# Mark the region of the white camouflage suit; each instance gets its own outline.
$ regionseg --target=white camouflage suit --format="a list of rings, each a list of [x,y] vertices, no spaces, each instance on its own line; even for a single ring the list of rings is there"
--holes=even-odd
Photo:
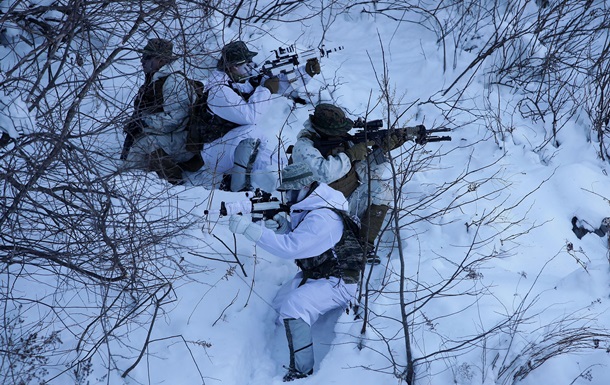
[[[142,129],[145,134],[136,140],[126,160],[138,167],[148,167],[148,155],[158,148],[162,149],[177,163],[186,161],[193,157],[193,153],[186,151],[186,145],[187,133],[186,128],[191,106],[195,99],[195,91],[188,82],[183,72],[181,72],[182,64],[177,60],[160,68],[153,76],[153,82],[167,75],[162,91],[163,97],[163,112],[144,115],[141,119],[148,125]]]
[[[321,183],[309,196],[291,207],[290,220],[290,231],[285,234],[277,234],[272,230],[263,226],[263,231],[257,245],[267,251],[283,259],[295,260],[318,256],[338,243],[343,233],[343,222],[340,216],[332,211],[329,207],[344,211],[348,208],[348,204],[342,193],[329,187],[328,185]],[[346,284],[341,278],[331,277],[327,279],[308,279],[301,287],[302,273],[298,272],[296,276],[285,284],[279,291],[274,300],[274,307],[279,313],[279,321],[292,318],[301,319],[311,326],[320,316],[333,309],[347,306],[350,301],[355,297],[358,284]]]
[[[206,167],[218,173],[226,173],[232,169],[234,164],[234,154],[238,144],[244,139],[252,138],[261,140],[257,157],[253,166],[253,171],[265,169],[277,159],[268,141],[269,132],[264,132],[265,128],[256,126],[262,116],[270,107],[273,95],[267,88],[261,85],[255,88],[248,82],[240,83],[231,81],[230,77],[223,70],[213,70],[206,85],[206,89],[209,90],[208,103],[209,110],[214,114],[226,120],[240,125],[230,131],[222,137],[204,145],[202,152],[202,157]],[[285,75],[279,76],[281,84],[277,95],[287,95],[293,90]],[[312,78],[300,66],[297,77],[301,78],[305,84]],[[247,101],[232,88],[229,84],[244,94],[253,93]]]
[[[306,163],[315,174],[319,181],[329,184],[345,176],[352,169],[352,164],[348,156],[342,152],[336,155],[330,155],[325,158],[314,146],[314,142],[307,137],[318,135],[308,119],[304,124],[304,128],[297,136],[297,140],[294,146],[292,154],[294,163]],[[366,161],[356,161],[353,166],[357,173],[360,183],[359,187],[347,198],[349,203],[349,213],[357,218],[361,218],[369,204],[384,205],[389,206],[392,201],[391,175],[391,169],[388,161],[378,165],[371,165],[370,186],[371,197],[369,203],[368,169]]]

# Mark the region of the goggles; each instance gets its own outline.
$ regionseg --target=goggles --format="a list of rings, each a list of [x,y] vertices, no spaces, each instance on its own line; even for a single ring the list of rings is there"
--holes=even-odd
[[[257,66],[256,64],[251,61],[247,61],[249,62],[243,62],[239,64],[237,64],[233,67],[235,68],[233,72],[239,76],[240,77],[248,77],[252,75]]]

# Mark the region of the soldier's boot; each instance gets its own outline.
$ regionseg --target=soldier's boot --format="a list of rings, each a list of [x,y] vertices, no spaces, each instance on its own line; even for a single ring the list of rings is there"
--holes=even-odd
[[[159,177],[166,180],[170,183],[176,185],[184,183],[182,175],[183,171],[177,163],[162,149],[158,149],[149,155],[149,170],[156,172]]]
[[[4,147],[5,146],[10,142],[11,138],[7,133],[3,132],[0,138],[0,148]],[[121,159],[123,159],[122,157]]]
[[[375,252],[375,241],[381,231],[384,220],[389,208],[387,205],[383,205],[371,204],[364,213],[361,219],[360,239],[367,243],[367,263],[372,264],[379,264],[381,261]]]
[[[602,222],[599,228],[604,234],[608,248],[609,250],[610,248],[610,217],[605,217],[607,218],[602,219]],[[610,257],[610,253],[608,256]]]
[[[313,373],[314,361],[314,356],[313,343],[310,325],[301,319],[288,318],[284,320],[290,356],[290,363],[286,374],[283,379],[285,383],[295,379],[307,377]]]
[[[251,176],[252,170],[258,151],[261,141],[258,139],[248,138],[239,142],[234,154],[234,166],[231,173],[230,190],[234,192],[243,191],[252,191]]]

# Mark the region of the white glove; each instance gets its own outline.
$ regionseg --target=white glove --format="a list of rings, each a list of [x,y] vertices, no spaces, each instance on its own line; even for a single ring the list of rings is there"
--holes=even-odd
[[[271,219],[265,221],[265,226],[273,231],[278,234],[287,234],[290,230],[290,222],[282,215],[278,213]]]
[[[271,230],[276,231],[279,227],[279,223],[272,219],[266,219],[264,223],[267,228]]]
[[[251,219],[241,215],[232,214],[229,219],[229,227],[230,231],[236,234],[244,234],[248,225],[252,223]]]
[[[275,233],[281,234],[285,234],[289,232],[290,232],[291,228],[290,222],[288,220],[285,215],[282,215],[278,213],[273,218],[278,224],[278,228]]]
[[[230,231],[236,234],[242,234],[248,239],[254,242],[256,242],[261,238],[263,230],[261,225],[252,222],[250,218],[244,216],[236,215],[232,215],[229,220],[229,227]]]

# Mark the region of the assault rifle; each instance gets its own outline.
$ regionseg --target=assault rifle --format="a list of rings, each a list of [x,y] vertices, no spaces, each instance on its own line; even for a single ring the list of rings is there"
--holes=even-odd
[[[361,117],[354,122],[354,128],[362,128],[351,136],[349,140],[356,144],[368,140],[374,141],[380,146],[383,139],[392,134],[398,135],[407,140],[413,140],[418,144],[423,145],[429,142],[449,141],[453,138],[449,136],[437,136],[432,134],[443,132],[452,132],[449,128],[426,129],[424,125],[418,125],[413,127],[409,127],[390,129],[382,129],[384,123],[381,119],[369,121],[364,121]]]
[[[359,117],[354,123],[353,128],[362,128],[353,134],[337,139],[327,139],[319,140],[316,144],[316,148],[321,149],[321,152],[326,153],[330,150],[339,146],[348,141],[355,143],[353,144],[369,141],[375,142],[372,152],[368,155],[367,160],[372,164],[382,164],[385,160],[385,156],[382,147],[383,141],[392,134],[397,135],[406,141],[414,140],[416,144],[423,145],[429,142],[449,141],[453,138],[449,136],[437,136],[433,134],[441,132],[452,132],[449,128],[426,129],[424,125],[418,125],[413,127],[409,127],[389,129],[382,129],[383,125],[383,120],[379,119],[370,121],[366,121]]]
[[[125,139],[120,157],[121,160],[126,160],[129,152],[135,141],[138,138],[143,135],[143,129],[147,124],[139,117],[139,113],[134,112],[129,122],[123,127],[123,131],[125,135]]]
[[[218,214],[220,217],[237,214],[251,214],[253,223],[262,220],[272,219],[277,214],[281,212],[290,212],[290,206],[286,204],[281,203],[278,198],[270,196],[272,195],[257,188],[251,198],[247,200],[234,202],[221,202],[220,210],[205,210],[204,215]]]
[[[296,69],[302,61],[306,61],[315,58],[320,59],[328,56],[330,53],[342,50],[345,47],[341,46],[327,50],[323,44],[320,48],[312,48],[298,53],[295,44],[285,47],[279,47],[272,51],[276,57],[265,61],[257,74],[252,76],[254,83],[260,83],[263,76],[272,77],[283,73],[291,83],[297,80],[295,76]]]

